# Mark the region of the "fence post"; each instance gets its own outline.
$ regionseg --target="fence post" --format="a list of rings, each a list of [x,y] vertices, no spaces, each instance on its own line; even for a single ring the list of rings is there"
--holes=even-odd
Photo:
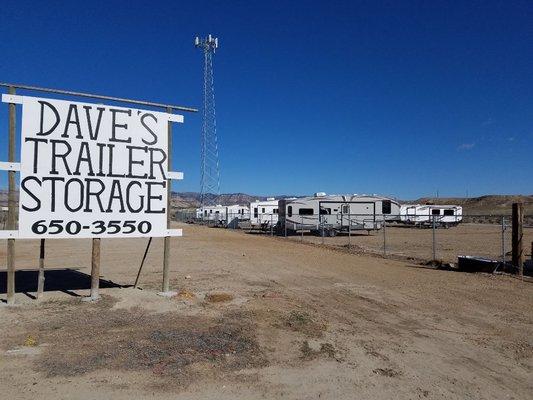
[[[325,238],[324,224],[319,214],[319,223],[321,227],[321,241],[323,246],[325,243]]]
[[[432,222],[432,253],[433,261],[436,261],[436,233],[435,235],[436,228],[435,215],[433,215]]]
[[[15,239],[7,239],[7,304],[12,306],[15,302]],[[15,184],[15,171],[11,170],[8,173],[8,205],[7,228],[9,230],[15,230],[16,228],[15,211],[16,213],[15,196],[16,189]],[[16,104],[12,103],[9,103],[9,119],[8,155],[8,162],[15,162],[15,149],[16,141],[15,137],[16,111]],[[16,91],[14,87],[9,87],[9,94],[15,95]]]
[[[505,264],[505,220],[505,216],[502,216],[501,219],[501,248],[502,266],[506,265]]]
[[[38,274],[37,289],[37,293],[36,298],[39,299],[41,298],[44,290],[44,285],[45,281],[44,270],[45,248],[45,240],[44,238],[40,240],[39,268]]]
[[[270,217],[270,233],[272,237],[273,235],[273,215],[271,212]]]
[[[348,217],[348,221],[349,229],[348,234],[349,232],[348,239],[348,247],[350,250],[351,246],[351,214],[349,214]]]
[[[523,280],[523,266],[524,262],[523,241],[523,203],[513,203],[512,208],[512,261],[513,265],[518,267],[520,275]]]
[[[387,254],[386,249],[386,221],[387,220],[383,219],[383,255],[385,258]]]
[[[303,218],[304,218],[302,214],[301,219],[301,224],[300,228],[301,234],[301,242],[303,242]]]

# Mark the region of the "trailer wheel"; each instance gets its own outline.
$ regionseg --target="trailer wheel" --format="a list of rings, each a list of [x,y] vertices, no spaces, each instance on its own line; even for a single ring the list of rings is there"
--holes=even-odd
[[[328,236],[331,237],[335,237],[337,235],[337,231],[334,229],[329,229],[327,232]]]

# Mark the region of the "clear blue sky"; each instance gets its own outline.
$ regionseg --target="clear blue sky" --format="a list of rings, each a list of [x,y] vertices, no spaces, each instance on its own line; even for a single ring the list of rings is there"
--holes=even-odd
[[[262,195],[311,193],[317,191],[332,193],[379,193],[408,199],[436,193],[442,196],[533,192],[533,5],[532,1],[414,2],[334,2],[240,2],[38,1],[4,0],[0,5],[0,81],[91,92],[201,107],[202,99],[202,56],[193,45],[194,35],[211,33],[219,37],[221,46],[214,60],[222,192],[244,192]],[[199,152],[201,113],[187,116],[184,125],[175,127],[174,169],[185,171],[185,180],[173,187],[180,192],[199,190]],[[0,157],[6,161],[6,105],[0,107]]]

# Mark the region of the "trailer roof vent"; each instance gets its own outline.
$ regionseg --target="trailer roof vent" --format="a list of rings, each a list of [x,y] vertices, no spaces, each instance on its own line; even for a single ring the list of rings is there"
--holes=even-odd
[[[269,197],[268,196],[267,201],[273,201],[276,199],[273,197]]]
[[[326,193],[324,192],[316,192],[315,195],[315,197],[325,197],[326,195]]]

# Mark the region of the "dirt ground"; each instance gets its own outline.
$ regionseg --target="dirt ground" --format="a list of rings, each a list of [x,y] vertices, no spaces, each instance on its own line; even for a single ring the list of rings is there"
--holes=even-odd
[[[155,239],[141,278],[141,290],[131,288],[146,244],[146,239],[102,240],[102,299],[95,303],[80,301],[89,289],[90,240],[47,241],[47,288],[43,300],[31,300],[36,273],[18,272],[18,287],[28,293],[17,293],[17,306],[0,305],[0,392],[5,399],[92,399],[96,398],[205,399],[258,399],[263,398],[312,399],[530,399],[533,387],[533,284],[511,277],[434,270],[410,263],[342,252],[294,241],[184,224],[184,238],[172,238],[171,287],[178,292],[172,299],[156,295],[161,286],[162,239]],[[38,241],[19,241],[16,248],[18,269],[29,270],[37,267]],[[0,298],[5,299],[5,283],[0,283]],[[5,242],[1,242],[0,255],[5,261]]]
[[[383,254],[383,247],[385,243],[386,255],[391,256],[411,257],[420,260],[431,260],[433,256],[433,231],[429,228],[421,228],[388,226],[385,231],[365,232],[353,232],[350,238],[345,234],[330,238],[323,238],[306,233],[303,237],[296,235],[288,237],[292,240],[347,248],[349,246],[356,250],[373,254]],[[435,231],[436,259],[446,262],[457,262],[458,255],[465,255],[485,257],[501,260],[502,250],[502,230],[501,225],[489,224],[464,223],[447,229],[440,228]],[[511,227],[507,226],[503,234],[506,260],[511,261],[511,244],[512,236]],[[533,227],[527,227],[523,230],[525,253],[529,256],[533,239]]]

